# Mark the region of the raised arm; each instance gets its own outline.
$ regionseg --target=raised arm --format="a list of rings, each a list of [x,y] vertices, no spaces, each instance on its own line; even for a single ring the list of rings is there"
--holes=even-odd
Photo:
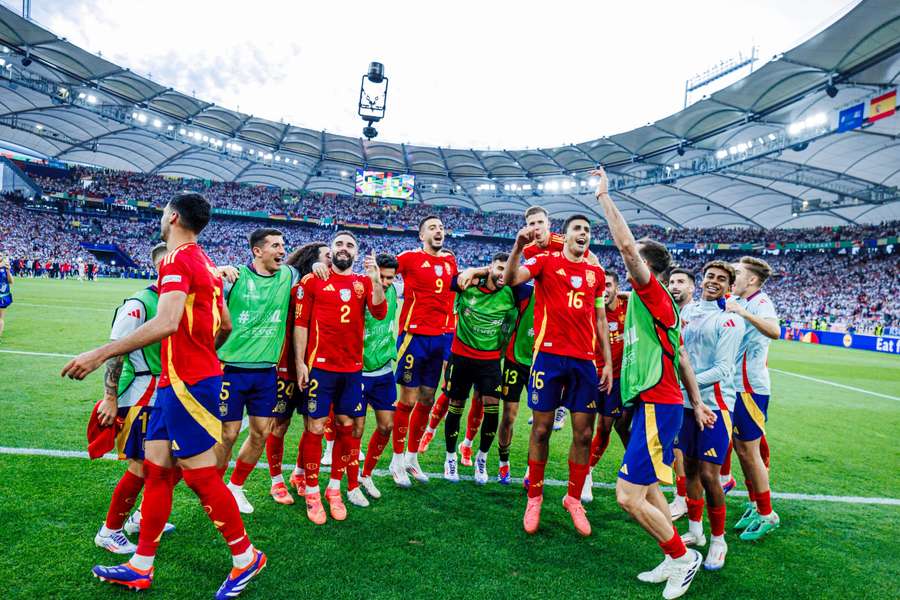
[[[506,285],[512,286],[527,282],[533,277],[531,271],[520,264],[521,260],[522,251],[526,245],[534,239],[535,235],[533,228],[526,226],[519,231],[507,261],[504,273],[508,274],[508,278],[504,277]]]
[[[369,311],[375,319],[382,320],[386,315],[387,311],[387,307],[385,302],[386,298],[380,277],[380,271],[377,264],[375,251],[373,250],[371,254],[366,256],[364,260],[364,268],[371,284],[371,293],[367,299],[367,303]]]
[[[626,221],[608,193],[608,178],[603,168],[599,167],[590,174],[599,178],[596,196],[604,212],[605,217],[614,242],[620,252],[629,275],[638,285],[643,286],[647,284],[652,276],[648,267],[639,254],[636,241]]]
[[[780,338],[781,331],[777,316],[761,315],[752,314],[748,311],[736,301],[732,299],[726,302],[726,311],[737,314],[743,318],[749,326],[753,326],[765,336],[771,339],[776,340]]]

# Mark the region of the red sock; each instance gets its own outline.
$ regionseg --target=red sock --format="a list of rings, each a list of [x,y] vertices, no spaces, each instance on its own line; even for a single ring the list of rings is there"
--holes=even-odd
[[[307,487],[319,487],[319,473],[322,449],[322,434],[315,434],[308,431],[303,434],[302,444],[303,443],[302,453],[304,462],[303,467],[305,471],[306,483]]]
[[[172,509],[172,470],[144,460],[144,500],[142,504],[142,516],[138,547],[136,553],[145,556],[155,556],[161,535]],[[217,481],[222,482],[221,477]]]
[[[544,476],[546,461],[540,461],[529,459],[528,464],[529,469],[528,474],[529,480],[528,497],[532,498],[542,496],[544,483]]]
[[[348,463],[350,446],[351,442],[349,440],[352,436],[352,425],[335,425],[335,440],[332,452],[332,462],[330,479],[340,481],[343,477]]]
[[[695,499],[687,498],[686,502],[688,510],[688,516],[689,520],[697,522],[702,520],[703,511],[705,502],[703,499]]]
[[[136,501],[136,499],[144,485],[144,479],[126,470],[113,492],[105,522],[105,526],[111,530],[118,530],[122,528],[127,517],[130,513]]]
[[[419,445],[424,434],[428,421],[430,408],[419,402],[417,402],[410,415],[408,449],[411,452],[418,452]]]
[[[447,393],[442,392],[434,404],[430,413],[428,427],[433,430],[437,428],[446,415],[449,405],[449,399],[446,394]]]
[[[328,417],[325,422],[324,437],[327,442],[334,442],[336,438],[336,433],[334,415],[333,408],[331,408]]]
[[[682,497],[686,497],[687,493],[687,485],[685,476],[677,476],[676,479],[676,495]]]
[[[363,477],[370,477],[378,462],[389,440],[388,436],[383,434],[376,428],[372,433],[367,446],[366,455],[362,473]]]
[[[474,440],[480,426],[484,417],[484,405],[480,394],[475,394],[473,397],[472,403],[467,416],[467,420],[466,439]]]
[[[610,441],[610,433],[603,430],[601,425],[597,430],[591,444],[590,453],[590,466],[593,467],[599,462],[606,450]]]
[[[300,469],[304,469],[304,451],[303,453],[304,445],[304,441],[308,434],[307,431],[304,430],[298,443],[298,449],[297,454],[296,467]]]
[[[172,485],[173,489],[183,478],[183,472],[182,468],[175,465],[171,470],[171,477]]]
[[[770,451],[765,435],[763,435],[760,440],[760,455],[766,468],[769,469],[770,467]]]
[[[568,463],[569,467],[568,494],[571,497],[580,500],[581,494],[587,474],[590,468],[588,464],[581,464],[575,463],[570,460]]]
[[[727,477],[731,475],[731,466],[732,452],[733,446],[730,442],[726,455],[725,459],[721,467],[721,475]]]
[[[216,468],[216,472],[217,472],[220,478],[224,480],[225,475],[227,471],[227,466],[223,467]]]
[[[214,467],[201,468],[184,470],[185,483],[193,490],[198,497],[208,516],[227,542],[232,555],[238,555],[246,551],[251,544],[246,532],[234,497],[217,475]]]
[[[751,483],[749,480],[745,480],[744,482],[748,492],[748,496],[750,501],[753,502],[757,501],[756,500],[756,496]]]
[[[267,437],[266,444],[266,455],[269,468],[270,477],[275,477],[282,474],[283,468],[282,464],[284,451],[284,438],[271,434]]]
[[[726,504],[721,506],[714,507],[710,506],[707,507],[707,514],[710,522],[711,532],[713,536],[723,536],[725,531],[726,511]]]
[[[687,550],[676,528],[673,527],[674,532],[673,537],[668,540],[669,541],[659,543],[660,548],[662,549],[664,553],[674,559],[680,558],[686,554]]]
[[[758,515],[762,516],[766,516],[772,513],[773,509],[771,504],[770,491],[766,490],[765,492],[756,492],[755,495]]]
[[[393,447],[393,453],[398,454],[403,452],[409,428],[410,416],[412,408],[401,402],[397,402],[394,418],[394,425],[392,437]]]
[[[238,459],[231,475],[230,482],[232,485],[243,486],[244,483],[249,475],[255,467],[255,463],[247,463]]]
[[[354,437],[352,434],[352,425],[351,428],[351,433],[347,441],[348,445],[346,469],[348,484],[348,491],[356,489],[359,485],[359,474],[360,470],[359,459],[359,453],[361,445],[361,438]]]

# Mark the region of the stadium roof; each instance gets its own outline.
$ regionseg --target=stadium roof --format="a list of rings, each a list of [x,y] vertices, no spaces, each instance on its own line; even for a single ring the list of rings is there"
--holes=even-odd
[[[579,211],[600,218],[586,172],[599,162],[613,175],[614,193],[628,221],[677,227],[746,226],[766,228],[829,225],[900,218],[897,188],[900,183],[900,117],[893,116],[838,134],[838,111],[870,100],[896,87],[900,74],[900,3],[890,0],[865,0],[828,28],[733,84],[662,120],[616,135],[565,146],[518,150],[487,150],[429,147],[372,141],[301,128],[229,110],[166,87],[78,47],[0,6],[0,42],[7,47],[0,69],[0,138],[47,158],[164,175],[265,184],[288,188],[353,193],[355,167],[415,173],[417,200],[434,204],[517,211],[537,202],[559,218]]]

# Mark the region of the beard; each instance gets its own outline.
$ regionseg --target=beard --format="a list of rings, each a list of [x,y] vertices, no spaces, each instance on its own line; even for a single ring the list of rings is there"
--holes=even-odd
[[[347,253],[343,252],[339,252],[332,258],[332,262],[333,266],[340,270],[345,270],[351,267],[354,261],[352,257]]]

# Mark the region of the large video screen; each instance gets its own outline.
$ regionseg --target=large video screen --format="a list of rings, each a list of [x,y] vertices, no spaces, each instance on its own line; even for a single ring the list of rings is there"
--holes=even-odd
[[[415,175],[357,169],[356,176],[356,194],[359,195],[398,199],[409,199],[413,197],[415,182]]]

